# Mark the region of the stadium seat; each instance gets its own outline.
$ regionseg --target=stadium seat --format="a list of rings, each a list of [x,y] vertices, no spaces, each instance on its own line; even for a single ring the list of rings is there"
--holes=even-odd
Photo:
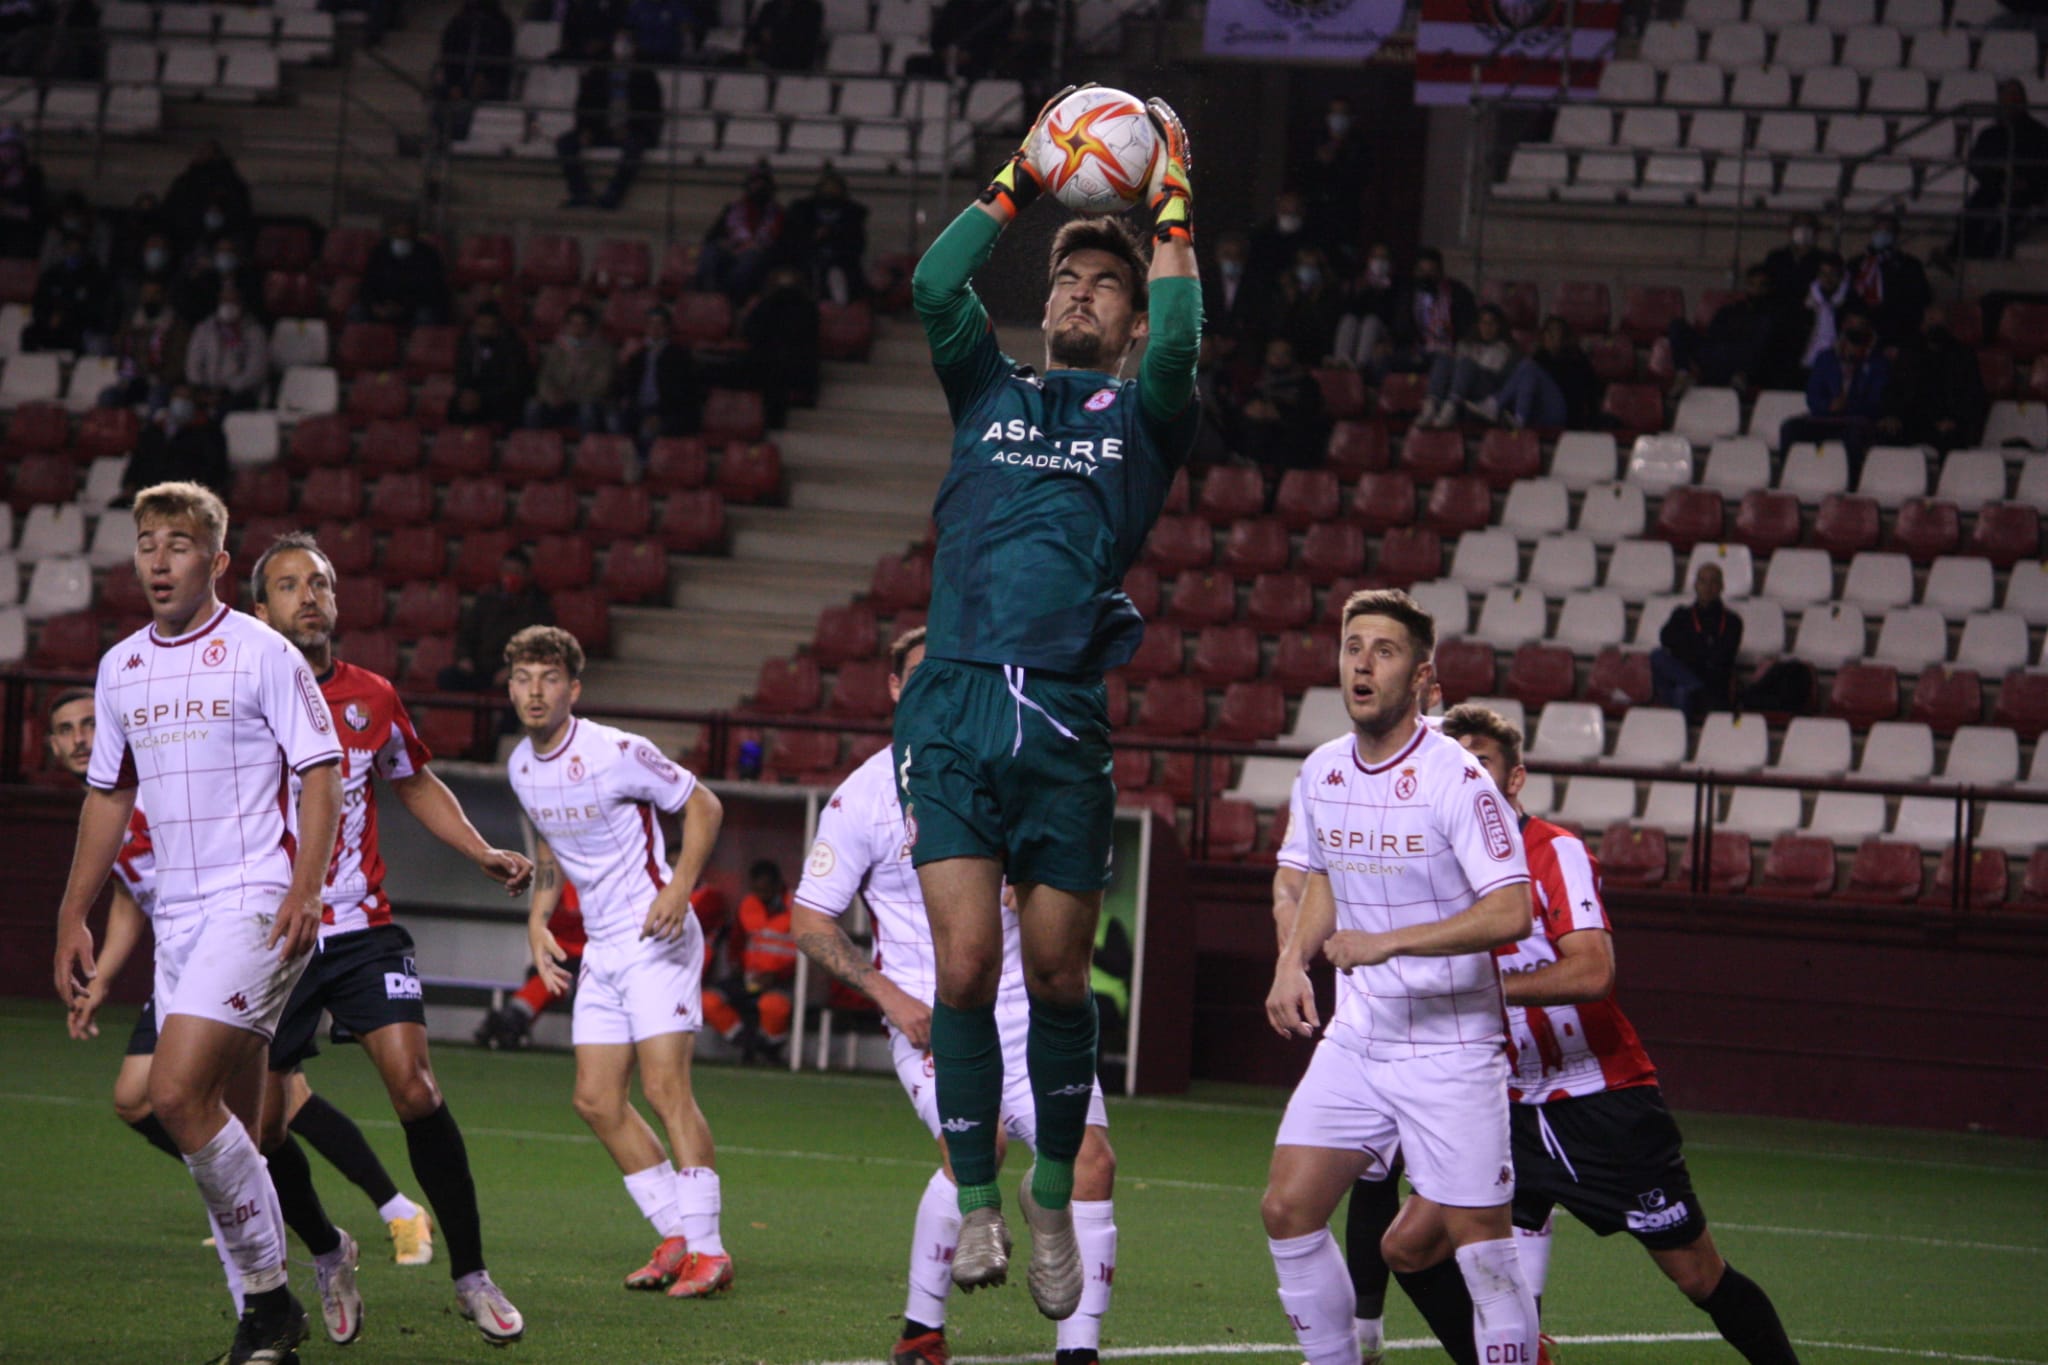
[[[342,378],[352,380],[364,374],[389,370],[397,365],[399,358],[399,344],[397,330],[387,323],[348,323],[342,330],[335,347],[335,365]]]
[[[1609,762],[1620,766],[1676,768],[1686,762],[1688,739],[1686,716],[1681,711],[1658,707],[1636,707],[1624,717]]]
[[[296,511],[302,519],[312,521],[329,520],[352,521],[361,514],[365,488],[360,472],[353,468],[322,467],[309,472],[301,488]]]
[[[1780,491],[1793,493],[1805,505],[1823,504],[1830,496],[1847,493],[1849,473],[1846,449],[1837,441],[1817,443],[1796,442],[1786,449],[1777,484]],[[1778,449],[1775,429],[1761,432],[1753,418],[1750,433],[1767,441],[1773,450]],[[1803,397],[1798,411],[1785,416],[1804,414]],[[1759,406],[1768,394],[1758,398]]]
[[[1931,565],[1921,595],[1923,605],[1938,612],[1949,621],[1963,620],[1973,613],[1992,610],[1995,605],[1995,588],[1993,566],[1988,559],[1971,555],[1938,557]]]
[[[28,402],[17,406],[8,425],[6,444],[8,453],[16,456],[63,451],[69,442],[69,418],[62,406],[53,402]]]
[[[564,441],[559,430],[523,429],[512,432],[506,441],[499,467],[499,474],[507,482],[515,486],[538,480],[557,480],[562,475],[566,462]]]
[[[1769,726],[1761,716],[1713,712],[1704,719],[1692,759],[1693,766],[1718,772],[1751,772],[1763,770],[1768,761]]]
[[[124,407],[96,407],[82,417],[74,449],[78,458],[89,459],[125,457],[133,450],[140,434],[140,423],[135,410]]]
[[[1573,702],[1556,702],[1546,707],[1539,713],[1528,750],[1532,758],[1568,763],[1597,762],[1603,757],[1605,748],[1605,728],[1603,712],[1595,705]]]
[[[1820,503],[1811,538],[1812,542],[1838,559],[1845,559],[1860,551],[1875,548],[1879,542],[1880,512],[1875,500],[1847,494],[1829,494]],[[1928,557],[1940,553],[1941,549],[1932,549]]]
[[[1714,440],[1706,457],[1700,480],[1702,486],[1714,489],[1727,496],[1739,497],[1751,491],[1765,488],[1769,485],[1770,463],[1769,447],[1755,437],[1729,436]]]
[[[1774,553],[1769,559],[1761,592],[1763,596],[1790,607],[1799,608],[1829,601],[1834,597],[1832,561],[1825,551],[1811,548],[1787,548]]]
[[[598,585],[613,603],[635,604],[665,597],[668,589],[668,569],[665,546],[661,541],[650,539],[620,540],[609,548]]]
[[[1551,312],[1560,317],[1580,336],[1605,336],[1610,330],[1611,302],[1608,286],[1603,282],[1565,281],[1559,283],[1553,292]]]
[[[1601,837],[1599,853],[1604,881],[1623,887],[1656,887],[1664,882],[1669,863],[1668,844],[1663,830],[1636,826],[1625,821],[1610,824]]]
[[[584,301],[580,287],[561,285],[545,285],[532,295],[530,309],[525,328],[526,339],[535,346],[543,346],[552,341],[560,330],[570,309]]]
[[[1922,850],[1917,843],[1893,841],[1874,836],[1861,841],[1851,864],[1846,891],[1855,898],[1893,903],[1910,901],[1918,897],[1922,882]]]
[[[456,327],[422,325],[414,328],[407,340],[404,355],[404,369],[408,377],[417,383],[433,375],[453,373],[456,364],[459,333]]]
[[[1856,491],[1863,496],[1874,498],[1882,508],[1894,511],[1910,499],[1921,498],[1928,493],[1928,474],[1925,450],[1917,446],[1874,446],[1867,453]]]
[[[1206,833],[1207,843],[1206,856],[1213,861],[1236,862],[1245,861],[1252,853],[1256,838],[1257,811],[1250,802],[1225,799],[1212,802],[1208,808]]]
[[[1418,480],[1439,479],[1463,473],[1465,468],[1465,452],[1462,434],[1458,430],[1417,427],[1410,428],[1403,440],[1400,455],[1400,466]]]
[[[386,473],[378,478],[370,490],[368,514],[373,525],[386,529],[430,523],[435,517],[434,488],[428,476],[421,470]],[[309,491],[315,480],[340,473],[351,473],[355,471],[321,470],[308,477],[307,486]]]
[[[1322,393],[1325,415],[1339,421],[1363,418],[1368,413],[1367,394],[1363,377],[1355,371],[1346,369],[1314,369],[1312,375]],[[1382,410],[1385,411],[1386,388],[1382,387]]]
[[[892,612],[907,608],[923,608],[929,601],[931,589],[931,558],[915,551],[884,555],[877,562],[869,583],[868,599],[878,612]]]
[[[93,604],[93,576],[91,563],[82,556],[49,556],[36,561],[23,597],[23,608],[29,621],[38,622],[73,613],[86,613]]]
[[[1548,595],[1567,598],[1567,606],[1574,595],[1593,588],[1597,578],[1597,548],[1589,538],[1577,535],[1546,535],[1536,543],[1525,582]]]
[[[1251,626],[1238,624],[1204,626],[1198,633],[1194,651],[1188,666],[1188,674],[1207,687],[1221,687],[1255,678],[1259,672],[1260,658],[1259,634]]]
[[[1224,525],[1237,520],[1259,516],[1265,510],[1266,492],[1262,471],[1251,465],[1224,465],[1210,469],[1203,480],[1194,510],[1213,524]]]
[[[599,243],[593,258],[588,284],[599,295],[609,295],[615,292],[635,292],[645,289],[650,284],[652,268],[650,253],[645,242],[638,239],[606,238]]]
[[[1492,494],[1486,482],[1477,476],[1459,475],[1437,478],[1432,485],[1423,516],[1424,524],[1449,534],[1481,531],[1492,522]]]
[[[460,615],[460,596],[452,582],[445,581],[413,581],[401,586],[391,620],[392,630],[403,639],[415,640],[453,635]]]
[[[1536,479],[1542,472],[1541,448],[1534,431],[1491,428],[1482,437],[1474,468],[1496,490],[1510,490],[1522,481]]]
[[[1632,483],[1608,482],[1588,488],[1582,502],[1576,529],[1599,544],[1610,545],[1642,536],[1647,526],[1647,511],[1643,491]]]
[[[1335,521],[1340,514],[1342,489],[1337,475],[1328,469],[1287,470],[1281,477],[1275,494],[1274,511],[1291,531],[1305,531],[1321,524]],[[1204,481],[1204,495],[1206,500],[1209,479]],[[1247,515],[1257,513],[1255,507]]]
[[[702,416],[702,433],[707,443],[761,443],[766,433],[765,409],[761,393],[753,391],[713,387],[707,395]]]
[[[1325,585],[1337,578],[1360,573],[1364,567],[1366,548],[1365,529],[1354,522],[1327,522],[1306,528],[1297,564],[1313,584]]]
[[[1681,400],[1673,420],[1673,431],[1697,446],[1738,436],[1741,430],[1740,401],[1735,389],[1697,387],[1688,390]]]
[[[578,237],[558,234],[538,234],[528,239],[520,269],[520,278],[528,287],[558,286],[567,287],[579,284],[584,274],[581,245]]]
[[[1206,567],[1213,560],[1213,534],[1208,522],[1195,516],[1162,516],[1154,525],[1144,547],[1145,559],[1164,573]]]
[[[709,475],[709,459],[702,439],[694,437],[667,437],[657,439],[649,449],[643,477],[649,486],[657,491],[700,488],[707,482]]]
[[[1999,401],[1992,404],[1980,442],[1984,447],[1999,448],[2017,444],[2036,450],[2048,449],[2048,404]],[[1997,353],[1981,351],[1980,355]],[[0,397],[4,397],[4,389],[0,389]]]
[[[1417,505],[1415,478],[1407,471],[1369,471],[1360,477],[1353,491],[1352,517],[1366,532],[1381,533],[1415,524]]]
[[[1732,539],[1756,552],[1768,554],[1798,545],[1802,534],[1800,509],[1796,499],[1788,494],[1759,488],[1742,495],[1731,532]]]
[[[876,332],[872,306],[867,300],[854,300],[841,306],[828,299],[820,302],[819,347],[822,358],[830,360],[865,361],[871,353]]]
[[[1955,864],[1957,851],[1951,847],[1942,851],[1931,890],[1923,900],[1923,905],[1938,906],[1954,904],[1959,898],[1966,909],[1991,909],[2003,904],[2007,892],[2008,868],[2004,851],[1980,847],[1975,849],[1969,862],[1967,878],[1959,886]]]
[[[1857,778],[1871,781],[1922,782],[1932,780],[1935,764],[1934,734],[1927,725],[1910,721],[1882,721],[1872,725],[1866,735],[1860,759],[1855,771]]]
[[[1671,488],[1663,496],[1654,528],[1656,537],[1669,541],[1680,550],[1689,552],[1701,542],[1720,542],[1725,514],[1720,492],[1705,488],[1680,486]]]
[[[1671,322],[1684,317],[1683,294],[1678,288],[1666,286],[1629,286],[1624,293],[1624,306],[1619,326],[1620,332],[1636,345],[1646,346],[1665,335]],[[1639,141],[1629,145],[1647,145]]]
[[[1335,687],[1338,678],[1336,641],[1333,636],[1311,631],[1289,631],[1280,635],[1275,644],[1275,654],[1270,677],[1285,690],[1298,693],[1313,687]]]
[[[1161,587],[1158,572],[1150,565],[1142,563],[1132,567],[1126,574],[1121,587],[1141,617],[1150,622],[1158,617],[1161,598]],[[924,580],[924,599],[914,605],[921,609],[929,597],[929,562],[927,561]],[[877,573],[881,572],[881,563],[877,563]]]
[[[1353,481],[1366,472],[1387,469],[1390,461],[1390,443],[1386,424],[1376,419],[1363,421],[1341,421],[1333,424],[1326,450],[1326,464],[1342,481]]]
[[[1628,601],[1640,601],[1670,593],[1676,573],[1676,563],[1670,544],[1660,541],[1624,540],[1614,546],[1609,558],[1605,587]]]
[[[1585,492],[1600,484],[1610,483],[1616,478],[1618,459],[1615,437],[1609,432],[1565,432],[1559,438],[1552,453],[1550,475],[1566,483],[1574,492]]]
[[[343,579],[334,586],[338,618],[350,631],[375,629],[383,625],[386,614],[386,593],[384,583],[377,578],[352,577]]]
[[[362,438],[359,457],[362,468],[370,473],[401,473],[413,471],[419,466],[422,449],[422,435],[417,424],[411,421],[377,420],[366,428]]]
[[[2030,361],[2037,355],[2048,350],[2048,303],[2012,299],[2006,303],[2001,313],[1997,331],[1997,340],[2023,362]],[[1995,44],[1987,39],[1986,52],[1993,46],[2002,46],[2007,39],[2001,39]],[[2030,77],[2033,73],[2030,68],[2026,74]]]
[[[42,622],[28,657],[31,667],[63,672],[88,672],[97,664],[100,656],[100,620],[91,611],[80,611],[51,618]]]
[[[1442,542],[1438,532],[1425,527],[1397,527],[1387,531],[1382,539],[1378,559],[1372,575],[1373,581],[1387,586],[1406,587],[1415,582],[1433,580],[1443,573]],[[1508,542],[1511,552],[1513,544],[1510,536]]]
[[[448,567],[448,541],[439,525],[412,525],[395,528],[386,538],[378,566],[379,575],[387,583],[400,583],[412,580],[434,580],[446,576]],[[491,574],[495,580],[497,565],[494,561]]]
[[[1923,846],[1943,846],[1953,843],[1956,838],[1959,803],[1951,797],[1936,797],[1906,796],[1900,798],[1890,831],[1892,839],[1910,842]]]
[[[1514,484],[1508,489],[1505,505],[1500,518],[1500,525],[1514,532],[1522,540],[1535,540],[1566,531],[1570,525],[1570,492],[1561,480],[1533,477]],[[1468,489],[1465,496],[1476,503],[1478,498]],[[1480,486],[1481,480],[1474,478],[1468,482]]]
[[[1975,837],[1976,846],[2023,857],[2031,855],[2036,849],[2048,847],[2048,826],[2044,826],[2042,817],[2043,807],[2008,801],[1995,801],[1983,804],[1981,822]]]
[[[1869,658],[1916,671],[1929,664],[1944,662],[1947,658],[1947,627],[1939,611],[1925,607],[1899,607],[1886,613],[1880,625],[1876,647]]]
[[[1206,718],[1206,702],[1202,686],[1189,676],[1157,678],[1146,684],[1130,727],[1135,733],[1160,738],[1176,738],[1194,735],[1202,729]]]
[[[1945,664],[1930,664],[1920,675],[1914,686],[1910,716],[1940,733],[1949,733],[1961,726],[1974,725],[1981,719],[1983,711],[1981,676],[1976,669],[1955,668]]]
[[[1496,528],[1471,532],[1457,537],[1448,577],[1470,588],[1482,588],[1498,585],[1512,585],[1519,581],[1519,548],[1513,536],[1506,531]],[[1382,544],[1382,566],[1393,538],[1391,533]]]
[[[378,419],[397,419],[405,417],[410,410],[412,394],[404,376],[393,370],[362,374],[350,384],[344,411],[351,426],[361,428]]]
[[[1787,789],[1737,786],[1732,790],[1722,824],[1726,831],[1750,839],[1770,839],[1785,831],[1801,827],[1801,792]]]
[[[2015,670],[2005,675],[2001,682],[1992,717],[1993,723],[2012,728],[2024,742],[2033,743],[2048,729],[2048,672]]]
[[[585,525],[585,533],[597,546],[606,546],[623,539],[641,539],[649,533],[653,517],[652,494],[644,485],[609,485],[596,490]]]
[[[724,548],[726,533],[725,506],[723,496],[713,489],[698,488],[673,491],[666,497],[656,534],[665,548],[673,553],[696,554],[717,553]]]
[[[1439,638],[1468,634],[1471,624],[1470,599],[1464,587],[1448,580],[1435,580],[1412,583],[1407,590],[1420,607],[1430,614],[1435,623]],[[1332,625],[1340,624],[1340,614],[1343,602],[1338,591],[1334,588],[1329,595],[1326,619]]]
[[[835,670],[831,696],[825,708],[827,714],[854,720],[883,720],[891,714],[893,706],[888,690],[889,664],[886,659],[866,658],[845,662]]]
[[[460,244],[452,268],[453,280],[458,287],[466,289],[478,285],[499,285],[511,279],[515,268],[515,253],[512,238],[505,234],[473,234],[464,238]]]
[[[1761,894],[1806,898],[1825,898],[1832,895],[1837,875],[1835,847],[1829,839],[1786,832],[1773,839],[1765,858],[1757,889]]]
[[[1575,660],[1569,649],[1559,645],[1530,642],[1516,648],[1510,663],[1502,690],[1531,710],[1538,710],[1552,702],[1571,700],[1577,693]],[[1488,623],[1482,611],[1482,632]]]
[[[1850,724],[1842,718],[1799,716],[1788,725],[1777,760],[1767,768],[1773,775],[1799,777],[1833,778],[1845,775],[1851,768],[1852,742]]]
[[[1553,638],[1579,656],[1597,656],[1626,635],[1626,605],[1620,595],[1614,592],[1577,590],[1562,593],[1562,607]],[[1588,700],[1596,699],[1589,684]],[[1547,592],[1558,591],[1537,583]]]
[[[1226,573],[1190,569],[1177,576],[1165,607],[1166,619],[1185,625],[1196,626],[1228,623],[1236,616],[1235,581]]]
[[[1966,786],[2004,786],[2019,783],[2021,773],[2018,737],[2010,729],[1973,724],[1956,729],[1951,739],[1941,775],[1943,781]]]
[[[803,714],[817,709],[822,695],[822,682],[819,668],[814,660],[805,657],[790,659],[771,659],[763,662],[757,675],[751,706],[752,710],[771,715]]]
[[[1908,554],[1916,563],[1924,565],[1941,555],[1953,552],[1960,543],[1960,515],[1954,504],[1937,499],[1913,498],[1901,505],[1894,521],[1889,543]]]
[[[1631,780],[1586,776],[1572,776],[1567,783],[1563,800],[1555,818],[1573,827],[1600,828],[1632,820],[1636,812],[1636,786]]]
[[[810,646],[811,654],[821,668],[834,668],[850,661],[875,657],[880,643],[879,626],[874,609],[863,603],[845,603],[826,607],[819,615]]]
[[[2004,610],[2021,615],[2033,626],[2048,625],[2048,561],[2028,560],[2012,565],[2008,574],[2005,592],[2001,605]]]
[[[1893,666],[1881,663],[1849,663],[1837,660],[1838,668],[1830,689],[1828,711],[1830,715],[1844,719],[1854,726],[1865,727],[1878,721],[1892,719],[1900,713],[1898,674]],[[1802,621],[1799,645],[1795,646],[1795,655],[1806,662],[1816,662],[1806,651],[1806,623],[1817,614],[1810,611]]]
[[[1602,398],[1600,412],[1612,420],[1622,432],[1654,433],[1662,429],[1664,421],[1662,398],[1657,388],[1650,384],[1617,383],[1609,384]]]
[[[1248,625],[1260,631],[1273,632],[1299,628],[1308,624],[1313,615],[1312,589],[1308,578],[1298,573],[1263,573],[1254,580],[1247,601],[1244,616]]]
[[[1738,658],[1744,663],[1761,664],[1775,659],[1783,653],[1788,636],[1783,608],[1778,602],[1757,598],[1732,598],[1727,605],[1743,623],[1743,635]]]
[[[569,532],[576,528],[580,515],[580,504],[574,485],[566,480],[552,479],[532,482],[521,489],[513,509],[512,526],[515,533],[531,538]]]
[[[578,488],[586,492],[624,484],[634,461],[631,442],[628,437],[593,433],[580,438],[571,459],[570,476]]]
[[[1276,517],[1254,517],[1233,523],[1226,534],[1219,564],[1222,569],[1240,578],[1252,578],[1258,574],[1283,571],[1292,555],[1287,529]]]
[[[2040,508],[2023,501],[1986,503],[1975,517],[1969,541],[1970,552],[1988,559],[1999,568],[2018,570],[2026,561],[2038,564],[2041,554]]]
[[[1419,411],[1427,395],[1426,375],[1395,372],[1385,376],[1379,390],[1379,413],[1386,417],[1410,417]]]
[[[1473,696],[1493,694],[1496,678],[1495,654],[1492,645],[1478,641],[1458,639],[1441,639],[1435,657],[1437,680],[1443,688],[1445,706],[1455,706]]]
[[[1954,661],[1959,667],[1973,668],[1984,674],[2000,674],[2027,667],[2031,662],[2027,624],[2024,618],[2014,613],[2000,612],[1978,612],[1966,618]]]

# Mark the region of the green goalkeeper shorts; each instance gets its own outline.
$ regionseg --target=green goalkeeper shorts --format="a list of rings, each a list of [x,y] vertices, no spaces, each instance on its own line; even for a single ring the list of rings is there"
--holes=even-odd
[[[898,788],[916,866],[956,857],[989,857],[1001,863],[1008,880],[1080,893],[1099,891],[1109,884],[1115,802],[1105,685],[1100,680],[1086,681],[1007,666],[927,658],[906,683],[895,715],[893,748]]]

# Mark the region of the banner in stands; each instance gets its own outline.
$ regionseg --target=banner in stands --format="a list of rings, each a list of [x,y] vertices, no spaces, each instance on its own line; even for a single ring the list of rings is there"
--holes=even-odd
[[[1590,99],[1595,94],[1603,65],[1612,55],[1622,6],[1610,0],[1423,0],[1416,36],[1416,102],[1427,105],[1469,103],[1474,96],[1549,99],[1568,83],[1567,98]]]
[[[1204,50],[1208,55],[1285,61],[1302,60],[1361,60],[1373,55],[1400,24],[1405,0],[1209,0],[1204,27]]]

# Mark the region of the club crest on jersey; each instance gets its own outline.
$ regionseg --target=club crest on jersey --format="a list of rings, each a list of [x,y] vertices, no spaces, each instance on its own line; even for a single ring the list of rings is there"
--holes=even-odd
[[[224,640],[216,638],[208,643],[202,654],[202,663],[209,667],[215,667],[219,665],[225,660],[227,653],[227,647]]]
[[[1417,788],[1417,778],[1414,768],[1410,767],[1401,770],[1393,789],[1397,799],[1405,801],[1413,797]]]
[[[370,716],[358,702],[350,701],[343,709],[342,716],[345,723],[353,730],[359,732],[367,731],[370,724]]]
[[[836,866],[836,854],[827,841],[819,839],[815,844],[806,865],[806,874],[821,879],[830,876]]]
[[[1118,391],[1113,388],[1104,388],[1091,395],[1083,404],[1085,410],[1092,412],[1101,412],[1113,405],[1118,397]]]
[[[567,768],[567,780],[572,783],[580,783],[586,778],[586,769],[580,754],[573,754]]]

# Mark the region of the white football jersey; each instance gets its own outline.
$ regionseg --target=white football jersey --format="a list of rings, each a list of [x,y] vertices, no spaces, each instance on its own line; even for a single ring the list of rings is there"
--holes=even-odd
[[[138,787],[138,802],[148,810],[157,877],[159,915],[230,893],[259,892],[271,902],[290,886],[298,825],[290,776],[341,758],[328,705],[298,650],[265,623],[223,606],[204,623],[176,639],[161,639],[152,624],[122,640],[100,661],[95,694],[97,730],[87,781],[101,791]]]
[[[1379,932],[1451,918],[1495,889],[1530,880],[1517,821],[1485,770],[1456,742],[1427,726],[1418,726],[1412,739],[1395,758],[1369,768],[1360,762],[1350,733],[1319,747],[1303,765],[1291,798],[1289,836],[1280,861],[1328,878],[1336,904],[1338,929]],[[1338,975],[1339,1005],[1330,1035],[1378,1059],[1395,1060],[1465,1046],[1501,1047],[1505,1041],[1503,1000],[1495,957],[1484,952],[1447,957],[1403,956]]]
[[[864,896],[874,924],[875,968],[906,993],[930,1005],[936,998],[936,964],[931,931],[911,857],[909,841],[896,786],[891,750],[885,748],[872,755],[839,786],[820,812],[815,840],[794,899],[817,912],[837,919],[850,906],[856,894]],[[998,1013],[1029,1010],[1021,964],[1020,934],[1015,910],[1003,907],[1004,952],[998,998]]]
[[[679,812],[698,786],[694,775],[661,754],[656,745],[636,734],[579,718],[572,720],[567,736],[547,755],[536,754],[531,738],[522,739],[508,761],[511,783],[531,823],[553,851],[568,881],[577,888],[588,940],[595,945],[637,942],[651,904],[672,876],[657,812]]]

